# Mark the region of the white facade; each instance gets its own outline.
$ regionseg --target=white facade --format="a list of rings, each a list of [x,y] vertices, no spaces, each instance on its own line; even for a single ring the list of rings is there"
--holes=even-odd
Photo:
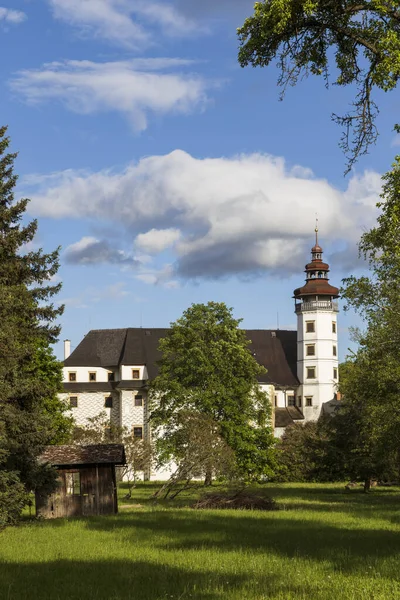
[[[337,390],[339,372],[338,368],[337,303],[329,300],[308,299],[297,311],[297,323],[298,353],[297,374],[300,384],[298,391],[298,396],[301,400],[305,421],[318,419],[321,411],[322,404],[333,399]]]
[[[295,291],[297,322],[297,386],[294,371],[295,353],[293,347],[295,332],[283,332],[292,335],[292,357],[289,375],[280,376],[281,384],[263,383],[259,385],[268,395],[275,413],[275,436],[280,438],[289,422],[315,421],[319,418],[323,404],[334,399],[339,379],[338,360],[337,288],[330,286],[328,276],[329,266],[322,262],[322,251],[317,242],[312,251],[312,261],[306,267],[306,284]],[[132,431],[138,437],[150,439],[150,430],[148,426],[148,406],[146,382],[150,378],[149,371],[154,374],[153,363],[135,365],[119,364],[111,369],[89,366],[64,366],[65,393],[60,396],[70,405],[72,415],[78,425],[85,425],[89,419],[105,411],[111,422]],[[98,330],[87,334],[95,336],[104,331],[106,335],[115,335],[121,341],[125,331],[132,331],[140,346],[140,338],[150,340],[152,335],[151,330]],[[171,470],[167,469],[162,472],[152,472],[151,479],[168,479]],[[268,339],[280,344],[278,332],[261,331]],[[283,352],[281,358],[275,364],[288,366],[287,358]],[[92,345],[99,351],[108,346],[107,342],[111,337],[106,342]],[[125,356],[124,360],[135,359],[138,355],[136,351]],[[70,341],[65,342],[66,360],[70,353]],[[102,364],[117,364],[119,360],[114,358],[114,363],[103,360]],[[142,357],[144,362],[148,361],[146,351]],[[74,360],[68,360],[67,365],[73,365]],[[273,355],[277,346],[268,352]],[[287,386],[281,381],[289,381]],[[155,335],[161,335],[159,329]],[[80,358],[78,364],[84,364]]]

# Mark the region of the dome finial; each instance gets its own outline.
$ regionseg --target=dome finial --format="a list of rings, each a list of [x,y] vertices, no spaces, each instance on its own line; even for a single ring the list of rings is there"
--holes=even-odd
[[[315,228],[316,240],[316,246],[318,246],[318,230],[319,232],[318,225],[318,213],[316,213],[316,224]]]

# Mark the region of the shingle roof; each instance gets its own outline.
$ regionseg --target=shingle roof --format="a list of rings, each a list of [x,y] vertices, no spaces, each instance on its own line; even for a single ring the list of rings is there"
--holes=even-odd
[[[127,328],[114,330],[92,330],[85,337],[70,356],[64,362],[65,367],[75,367],[79,366],[112,368],[121,365],[147,365],[149,379],[154,379],[158,371],[157,363],[161,358],[161,354],[158,349],[159,341],[167,334],[168,329]],[[250,350],[259,363],[267,369],[267,373],[259,378],[260,383],[271,383],[277,386],[284,386],[297,387],[299,384],[296,373],[297,365],[297,336],[296,331],[281,330],[274,331],[266,330],[249,330],[245,332],[251,341]]]
[[[64,366],[80,366],[103,367],[105,368],[119,365],[124,346],[126,335],[126,329],[106,329],[104,330],[92,330],[87,334],[74,351],[64,362]]]
[[[275,427],[286,427],[296,421],[300,420],[304,420],[304,415],[298,407],[287,407],[285,408],[275,408]]]
[[[96,444],[98,445],[76,446],[69,445],[53,446],[47,446],[40,457],[40,462],[45,463],[49,463],[54,466],[69,465],[96,464],[111,464],[122,465],[126,463],[125,452],[123,444]]]

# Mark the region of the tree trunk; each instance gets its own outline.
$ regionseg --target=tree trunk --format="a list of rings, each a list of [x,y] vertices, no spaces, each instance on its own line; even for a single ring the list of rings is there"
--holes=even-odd
[[[364,493],[368,493],[370,491],[371,485],[371,478],[366,478],[364,482]]]
[[[204,482],[204,486],[206,486],[207,487],[212,485],[212,471],[207,469]]]

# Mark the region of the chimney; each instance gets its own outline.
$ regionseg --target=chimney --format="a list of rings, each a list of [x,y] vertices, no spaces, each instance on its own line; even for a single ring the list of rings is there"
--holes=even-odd
[[[65,360],[70,356],[71,350],[71,341],[69,340],[65,340],[64,343],[64,360]]]

